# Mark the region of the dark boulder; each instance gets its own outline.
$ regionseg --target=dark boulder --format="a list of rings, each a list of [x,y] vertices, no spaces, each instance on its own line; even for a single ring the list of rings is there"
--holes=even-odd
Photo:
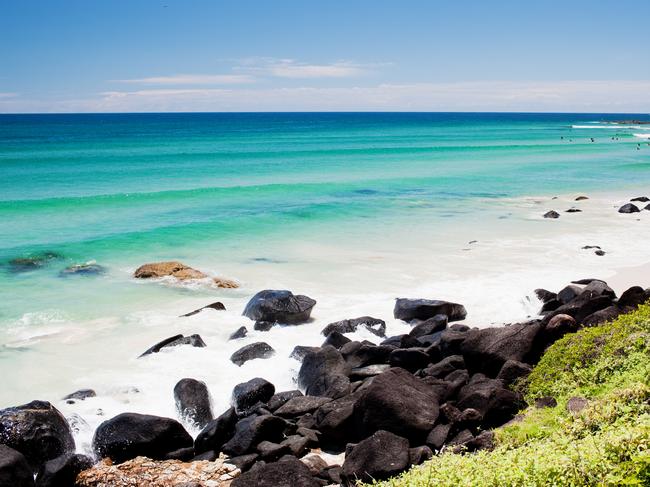
[[[302,362],[305,356],[309,353],[313,352],[317,352],[321,347],[314,347],[298,345],[299,346],[295,346],[289,357]]]
[[[96,392],[91,389],[83,389],[76,391],[63,397],[63,400],[67,401],[71,401],[77,400],[82,401],[87,398],[96,397]]]
[[[347,375],[349,372],[349,368],[342,356],[334,347],[326,346],[318,350],[307,354],[303,360],[298,377],[298,381],[299,387],[303,388],[306,394],[312,396],[322,396],[334,398],[341,397],[349,392],[349,379]]]
[[[649,202],[650,200],[650,198],[649,198],[645,196],[639,196],[641,197],[636,197],[631,199],[630,201],[635,202]]]
[[[285,455],[291,454],[291,450],[287,444],[283,444],[275,443],[268,441],[262,441],[257,445],[256,449],[259,455],[263,460],[267,462],[271,462],[276,460]]]
[[[550,210],[543,215],[543,218],[550,219],[556,219],[560,217],[560,215],[557,211],[553,210]]]
[[[226,310],[225,306],[220,302],[215,302],[213,303],[212,303],[192,311],[185,314],[181,315],[181,317],[187,317],[192,316],[199,313],[200,312],[205,309],[224,310]]]
[[[343,335],[343,334],[337,331],[333,331],[327,335],[326,339],[323,343],[322,346],[330,345],[337,349],[339,349],[347,343],[351,342],[351,340]]]
[[[432,458],[433,454],[432,450],[426,445],[409,449],[409,465],[419,465]]]
[[[288,391],[285,391],[274,394],[267,402],[267,408],[272,412],[278,409],[288,401],[294,397],[303,396],[302,392],[298,390],[292,390]]]
[[[465,360],[468,369],[474,371],[481,371],[494,377],[508,359],[528,363],[537,352],[534,347],[536,337],[542,328],[540,322],[530,322],[495,328],[476,329],[466,332],[466,338],[460,346],[460,350]]]
[[[193,442],[192,438],[179,422],[169,418],[133,413],[123,413],[102,423],[95,432],[92,442],[93,448],[99,458],[109,457],[117,464],[139,456],[146,456],[153,459],[163,459],[166,454],[178,449],[192,446]]]
[[[409,336],[416,338],[440,332],[446,329],[448,324],[448,318],[445,314],[440,314],[426,320],[413,322],[414,326],[409,333]]]
[[[380,346],[386,346],[390,347],[403,349],[415,347],[421,347],[421,343],[418,339],[407,334],[403,334],[401,335],[393,336],[388,338],[381,342]]]
[[[239,328],[229,336],[228,340],[233,340],[243,338],[247,335],[248,331],[246,327],[242,326]]]
[[[462,355],[453,355],[448,357],[447,357],[437,363],[431,365],[422,371],[422,375],[438,378],[443,378],[455,371],[461,369],[466,369],[465,361]]]
[[[143,357],[153,353],[159,353],[163,348],[183,345],[189,345],[200,348],[207,346],[198,333],[186,337],[180,334],[168,338],[156,344],[148,349],[138,357]]]
[[[409,371],[414,372],[427,366],[431,360],[428,354],[423,349],[411,348],[409,349],[397,349],[392,351],[389,357],[389,364],[393,367],[399,367]]]
[[[619,208],[618,212],[620,213],[627,214],[636,213],[640,212],[640,210],[635,204],[631,203],[627,203]]]
[[[509,360],[504,363],[496,379],[502,380],[505,385],[513,384],[518,379],[527,376],[532,371],[532,367],[525,363],[513,360]]]
[[[0,443],[0,486],[13,487],[35,487],[34,479],[31,467],[24,456],[21,453],[6,445]]]
[[[314,427],[321,435],[320,439],[325,445],[330,446],[336,450],[347,443],[352,439],[356,439],[354,424],[354,407],[356,403],[363,394],[363,390],[357,390],[352,394],[336,399],[321,406],[314,414]]]
[[[304,463],[292,456],[286,455],[276,462],[270,463],[252,469],[244,473],[232,481],[231,487],[321,487],[321,484],[313,478],[309,469]]]
[[[259,454],[255,453],[250,454],[228,458],[228,463],[232,464],[239,468],[241,472],[245,472],[249,470],[256,462],[259,458]]]
[[[291,399],[275,411],[275,414],[281,417],[285,417],[289,418],[294,417],[301,416],[307,413],[311,413],[323,405],[331,401],[333,399],[326,397],[304,396],[299,396]]]
[[[522,397],[518,394],[504,387],[502,381],[494,379],[490,379],[481,374],[476,374],[470,378],[470,382],[459,391],[458,396],[457,407],[462,410],[469,408],[477,410],[484,419],[482,424],[486,427],[493,427],[501,425],[513,418],[518,411],[525,406]]]
[[[197,455],[207,451],[221,451],[222,446],[233,436],[236,424],[238,419],[234,408],[231,407],[218,417],[210,422],[203,428],[194,441],[194,450]]]
[[[367,316],[363,316],[355,319],[348,319],[332,323],[326,326],[322,331],[323,335],[327,336],[334,331],[336,331],[342,334],[355,332],[359,326],[363,326],[378,337],[385,337],[386,324],[383,320]]]
[[[370,482],[387,479],[407,469],[410,463],[409,452],[409,441],[390,432],[380,430],[359,443],[346,455],[341,474],[344,485],[351,486],[357,485],[357,481]]]
[[[623,310],[617,306],[613,305],[608,307],[601,310],[595,312],[589,315],[582,320],[582,325],[587,327],[591,326],[595,326],[616,319],[619,315],[623,313]]]
[[[233,388],[232,398],[232,402],[238,415],[242,416],[247,415],[249,411],[259,404],[264,404],[272,398],[275,393],[275,388],[273,384],[262,378],[255,378],[243,383],[238,384]]]
[[[277,322],[265,321],[257,320],[254,325],[254,330],[259,331],[268,331],[276,325],[278,324]]]
[[[252,320],[259,321],[277,322],[287,324],[297,324],[306,322],[310,317],[311,312],[316,303],[316,301],[306,296],[300,295],[295,295],[291,292],[286,290],[265,290],[259,292],[249,301],[244,310],[243,314]]]
[[[603,295],[597,295],[590,291],[584,291],[578,296],[566,304],[561,306],[551,313],[547,314],[544,319],[547,322],[554,316],[558,314],[567,314],[573,317],[577,323],[581,323],[586,317],[595,312],[613,305],[613,301],[610,297]]]
[[[262,415],[260,416],[250,416],[240,420],[235,426],[235,431],[233,437],[222,446],[222,451],[231,456],[237,456],[247,454],[255,451],[255,446],[262,441],[269,441],[278,443],[283,440],[283,436],[287,423],[281,418],[271,415]]]
[[[431,431],[428,435],[425,441],[427,446],[428,446],[435,452],[439,452],[443,446],[446,442],[450,432],[451,428],[451,424],[437,424]]]
[[[74,487],[76,484],[76,479],[79,473],[91,467],[95,463],[92,459],[86,455],[69,453],[48,461],[42,465],[37,474],[36,479],[36,487]]]
[[[398,298],[396,301],[394,309],[394,318],[406,321],[410,321],[415,319],[426,320],[439,314],[443,314],[447,316],[449,321],[456,321],[465,319],[466,315],[466,311],[464,306],[460,304],[438,300]]]
[[[547,346],[553,343],[566,334],[577,331],[580,327],[572,316],[565,314],[557,314],[551,318],[543,329],[541,337],[544,346]]]
[[[557,299],[557,294],[547,290],[539,288],[540,289],[535,289],[534,293],[537,297],[542,303],[546,303],[554,299]]]
[[[53,406],[47,401],[33,401],[27,404],[0,410],[0,441],[7,446],[21,453],[35,470],[42,463],[66,453],[74,451],[75,446],[70,427],[64,416]]]
[[[544,303],[540,311],[540,314],[544,315],[555,310],[564,304],[558,299],[552,299],[545,303]]]
[[[168,453],[164,455],[164,460],[177,460],[185,462],[189,461],[195,457],[195,452],[193,447],[184,447],[186,448],[181,448]]]
[[[270,358],[275,354],[275,350],[271,346],[264,342],[255,342],[239,349],[231,355],[230,360],[237,365],[241,366],[249,360],[260,359],[266,359]]]
[[[557,297],[563,304],[569,303],[583,292],[583,288],[579,286],[574,284],[570,284],[558,292]]]
[[[536,398],[534,402],[534,406],[538,409],[549,408],[553,408],[557,406],[557,401],[554,397],[550,396],[541,396],[543,397]]]
[[[183,378],[174,386],[174,396],[177,410],[182,418],[194,424],[200,428],[202,428],[213,419],[211,408],[210,394],[205,383],[191,378]]]
[[[639,286],[634,286],[624,291],[618,301],[618,305],[621,307],[628,307],[635,308],[640,305],[645,303],[650,297],[650,294],[645,290]]]
[[[453,355],[460,354],[461,345],[468,336],[468,331],[457,331],[450,328],[441,332],[439,345],[441,353],[444,355]]]
[[[439,414],[439,398],[434,389],[415,377],[405,370],[397,368],[393,368],[374,378],[355,405],[354,410],[355,422],[360,436],[364,438],[379,430],[386,430],[404,437],[418,445],[422,444],[428,433],[432,429]]]
[[[292,435],[286,438],[282,441],[281,445],[286,446],[288,450],[293,456],[300,457],[308,453],[311,440],[301,435],[297,434],[296,435]]]

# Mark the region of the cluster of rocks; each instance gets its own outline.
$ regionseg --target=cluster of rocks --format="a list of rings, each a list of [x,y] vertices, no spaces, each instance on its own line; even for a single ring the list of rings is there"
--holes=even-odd
[[[180,281],[203,280],[211,278],[207,274],[177,261],[165,261],[145,264],[137,268],[134,273],[134,277],[140,279],[146,279],[168,277],[172,277]],[[234,281],[227,279],[216,277],[211,279],[215,286],[222,288],[236,288],[240,286]]]
[[[636,197],[629,200],[630,202],[623,205],[618,209],[619,213],[627,214],[634,213],[638,213],[642,210],[633,202],[647,203],[650,202],[650,198],[643,196]],[[543,218],[552,219],[557,219],[562,215],[554,210],[550,210],[543,215]],[[576,213],[583,211],[578,208],[572,207],[564,211],[567,213]],[[590,199],[585,196],[580,196],[574,199],[576,201],[580,201]],[[643,210],[650,210],[650,203],[643,207]]]
[[[67,420],[50,403],[38,401],[0,411],[0,485],[48,486],[103,485],[101,479],[118,478],[126,485],[134,480],[127,475],[195,475],[218,477],[231,487],[354,485],[357,480],[371,481],[389,478],[444,451],[469,452],[493,447],[493,429],[510,421],[527,404],[512,385],[530,372],[547,347],[565,334],[608,320],[633,309],[650,298],[650,291],[635,285],[619,297],[603,280],[587,279],[571,283],[557,293],[542,289],[534,291],[542,302],[541,318],[501,327],[477,329],[455,322],[466,318],[466,310],[461,304],[428,299],[397,299],[393,316],[413,326],[408,334],[386,337],[384,321],[369,316],[331,323],[323,329],[324,341],[321,347],[296,347],[291,355],[301,361],[296,390],[278,391],[272,383],[259,377],[234,386],[230,408],[215,417],[212,412],[209,391],[205,383],[189,378],[179,381],[173,392],[180,417],[202,429],[195,440],[176,419],[125,412],[100,424],[91,443],[99,464],[87,470],[95,461],[77,453]],[[262,291],[249,302],[244,313],[253,320],[295,324],[307,321],[316,301],[284,291]],[[344,335],[364,326],[382,341],[353,341]],[[85,389],[66,397],[80,401],[95,394]]]
[[[44,268],[57,261],[64,260],[64,256],[55,251],[46,251],[41,253],[37,253],[27,256],[14,258],[8,261],[8,267],[11,273],[20,273],[32,271]],[[104,274],[107,268],[98,264],[94,260],[80,264],[72,264],[62,269],[59,273],[59,277],[84,276],[92,276]]]

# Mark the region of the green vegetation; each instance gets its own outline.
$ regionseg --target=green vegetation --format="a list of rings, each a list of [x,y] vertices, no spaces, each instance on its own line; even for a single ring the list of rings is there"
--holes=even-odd
[[[530,405],[538,397],[553,396],[558,404],[553,408],[538,409],[530,406],[523,414],[523,419],[496,431],[496,447],[493,451],[462,455],[447,452],[391,481],[375,484],[387,487],[445,487],[470,486],[474,487],[537,486],[650,486],[650,305],[643,305],[636,311],[605,324],[567,335],[550,347],[528,378],[517,386],[525,395]],[[576,413],[569,413],[565,405],[572,396],[588,398],[588,407]]]

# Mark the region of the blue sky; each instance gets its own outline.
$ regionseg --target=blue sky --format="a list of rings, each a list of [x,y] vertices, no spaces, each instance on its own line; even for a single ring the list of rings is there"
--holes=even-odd
[[[212,111],[353,110],[650,112],[650,0],[600,1],[438,1],[326,0],[321,1],[83,0],[0,0],[0,112]]]

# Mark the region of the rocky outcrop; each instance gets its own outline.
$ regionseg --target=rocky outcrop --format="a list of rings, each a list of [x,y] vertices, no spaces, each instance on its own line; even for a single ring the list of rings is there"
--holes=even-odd
[[[241,475],[232,482],[231,487],[320,487],[321,484],[314,479],[308,467],[293,456],[285,456],[276,462],[267,464],[245,473]]]
[[[102,423],[95,432],[92,442],[93,448],[99,458],[110,457],[115,463],[121,463],[139,456],[146,456],[153,459],[163,459],[166,454],[179,449],[192,446],[193,442],[192,438],[179,422],[169,418],[133,413],[124,413]]]
[[[36,487],[75,487],[75,481],[78,474],[84,470],[92,467],[94,462],[91,458],[85,455],[72,453],[68,453],[49,461],[42,465],[37,474],[36,479]]]
[[[82,472],[77,479],[77,487],[123,487],[144,486],[148,487],[193,486],[210,486],[227,487],[231,485],[231,481],[239,475],[239,471],[235,466],[228,463],[226,457],[222,455],[214,461],[196,461],[187,463],[176,460],[156,461],[141,456],[115,466],[110,461],[105,460]]]
[[[70,427],[62,414],[47,401],[33,401],[23,405],[0,410],[0,442],[22,454],[34,470],[47,461],[74,450],[75,446]]]
[[[297,324],[306,322],[310,317],[311,312],[316,303],[316,301],[306,296],[300,295],[293,295],[292,291],[282,290],[265,290],[259,292],[249,301],[244,310],[243,315],[254,321],[276,322],[286,324]]]
[[[367,316],[357,318],[344,320],[332,323],[331,323],[324,328],[321,333],[325,336],[329,336],[333,332],[337,332],[342,334],[355,332],[359,326],[362,326],[372,333],[379,337],[385,337],[386,324],[383,320]]]
[[[169,277],[175,278],[181,281],[194,280],[198,280],[209,279],[208,275],[198,270],[177,261],[165,261],[145,264],[137,268],[134,274],[134,278],[143,279]],[[234,281],[222,278],[213,278],[212,281],[217,287],[226,288],[236,288],[240,286]]]

